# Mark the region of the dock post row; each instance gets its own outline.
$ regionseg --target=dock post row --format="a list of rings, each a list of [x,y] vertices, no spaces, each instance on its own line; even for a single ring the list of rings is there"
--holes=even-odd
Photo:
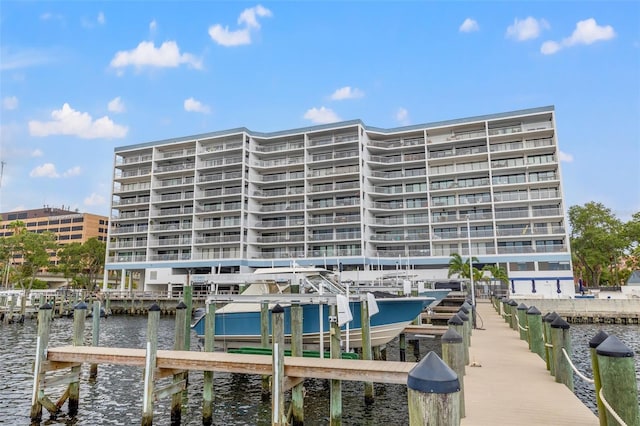
[[[610,336],[601,330],[589,342],[593,375],[593,379],[586,377],[576,369],[570,359],[571,349],[570,324],[554,311],[540,318],[541,312],[534,306],[528,308],[525,315],[520,314],[526,307],[518,307],[517,317],[520,335],[526,334],[530,350],[538,355],[546,361],[547,368],[558,383],[562,383],[573,392],[574,388],[574,373],[581,379],[594,384],[599,422],[600,426],[623,424],[630,426],[640,426],[640,407],[638,403],[638,390],[633,350],[628,347],[615,336]],[[500,301],[496,298],[492,303],[497,312],[505,318],[513,329],[514,308],[518,303],[504,298]]]

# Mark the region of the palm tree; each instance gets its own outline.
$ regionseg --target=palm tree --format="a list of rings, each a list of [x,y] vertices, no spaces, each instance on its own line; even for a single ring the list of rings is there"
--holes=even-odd
[[[452,276],[452,275],[456,275],[461,278],[471,278],[469,257],[464,262],[461,256],[457,253],[453,253],[449,262],[448,278]],[[478,270],[473,266],[473,274],[475,280]],[[476,257],[472,257],[472,260],[474,264],[480,263]]]
[[[505,268],[500,267],[496,264],[497,265],[488,265],[483,266],[483,271],[489,272],[491,276],[491,281],[497,281],[502,284],[503,283],[508,283],[509,279],[508,273]]]

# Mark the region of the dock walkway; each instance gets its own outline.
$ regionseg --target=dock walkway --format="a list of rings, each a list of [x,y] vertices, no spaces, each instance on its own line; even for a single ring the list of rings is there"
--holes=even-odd
[[[482,300],[477,302],[478,326],[484,328],[473,330],[469,351],[470,363],[479,363],[481,367],[467,367],[464,379],[466,417],[461,420],[461,426],[512,425],[577,425],[581,426],[600,425],[597,416],[587,407],[563,384],[557,383],[547,370],[545,362],[536,354],[529,351],[527,343],[519,338],[519,333],[515,332],[495,311],[488,301]]]

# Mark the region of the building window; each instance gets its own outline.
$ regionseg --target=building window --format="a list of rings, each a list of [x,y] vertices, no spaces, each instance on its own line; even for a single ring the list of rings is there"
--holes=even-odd
[[[28,227],[34,227],[36,226],[36,222],[30,222],[25,225]]]
[[[71,223],[71,219],[63,219],[59,222],[62,224]]]
[[[71,230],[71,228],[69,227],[61,227],[60,230],[60,232],[67,232]]]
[[[82,238],[82,234],[72,234],[71,237],[72,241],[73,240],[81,239]]]
[[[48,225],[48,221],[41,221],[36,224],[39,226],[46,226]]]
[[[83,230],[83,226],[74,226],[70,229],[73,231],[81,231]]]
[[[70,239],[69,235],[60,235],[59,237],[58,235],[58,240],[68,240]]]
[[[79,218],[75,218],[71,221],[73,221],[73,223],[79,223],[84,221],[84,218],[82,217],[77,217]]]

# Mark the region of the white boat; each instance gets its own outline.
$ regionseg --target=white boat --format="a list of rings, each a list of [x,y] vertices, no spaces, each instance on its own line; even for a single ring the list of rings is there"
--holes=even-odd
[[[262,297],[273,305],[279,294],[283,297],[281,305],[284,309],[285,340],[290,342],[291,334],[290,304],[291,296],[291,284],[297,282],[302,296],[315,296],[315,300],[300,298],[303,311],[303,344],[308,348],[318,348],[329,344],[329,303],[322,303],[322,296],[330,296],[332,301],[338,296],[347,296],[346,290],[335,278],[332,272],[321,268],[299,267],[297,268],[273,268],[261,269],[255,272],[256,281],[250,284],[239,298],[225,295],[231,302],[215,311],[215,338],[216,346],[226,349],[260,344],[261,338],[260,318],[261,304],[258,300]],[[348,348],[362,347],[361,320],[361,299],[375,299],[375,304],[370,305],[370,311],[376,313],[370,317],[370,333],[372,346],[384,345],[400,334],[435,298],[429,297],[400,297],[390,294],[386,295],[378,294],[374,297],[348,296],[348,305],[352,319],[341,326],[344,341],[348,338]],[[196,320],[192,327],[200,338],[204,336],[204,315]],[[207,303],[219,303],[221,298],[211,297]],[[246,303],[239,303],[240,298],[251,299]]]

